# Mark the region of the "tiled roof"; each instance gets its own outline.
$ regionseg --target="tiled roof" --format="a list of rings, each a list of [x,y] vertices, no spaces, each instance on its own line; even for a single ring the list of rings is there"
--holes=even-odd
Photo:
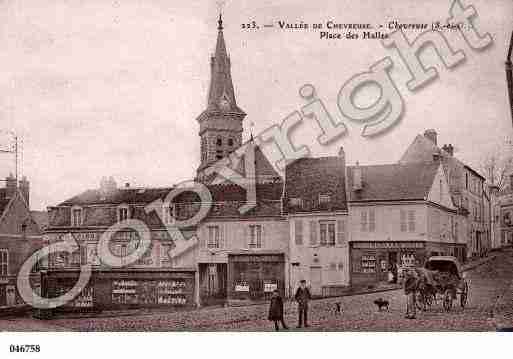
[[[49,226],[49,219],[48,212],[46,211],[40,211],[32,210],[30,212],[33,219],[36,222],[40,229],[43,229]]]
[[[355,166],[351,166],[347,168],[347,173],[348,191],[350,194],[350,201],[381,201],[404,200],[421,200],[427,198],[438,170],[440,164],[435,162],[424,162],[420,163],[396,164],[365,166],[358,166],[362,172],[362,190],[353,190],[353,179]]]
[[[104,204],[140,203],[142,204],[151,202],[160,198],[164,199],[172,188],[122,188],[103,195],[99,189],[88,190],[61,203],[59,206],[81,205]]]
[[[286,170],[284,209],[287,213],[311,212],[316,211],[326,211],[347,210],[347,205],[345,189],[345,164],[343,159],[336,156],[331,157],[309,158],[299,159],[287,165]],[[330,202],[325,205],[319,205],[319,195],[330,195]],[[292,198],[300,198],[302,201],[302,205],[298,207],[292,206],[289,200]]]

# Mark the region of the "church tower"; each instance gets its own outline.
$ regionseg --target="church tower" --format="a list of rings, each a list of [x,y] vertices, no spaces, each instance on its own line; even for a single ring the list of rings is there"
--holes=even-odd
[[[218,32],[215,53],[210,59],[211,73],[210,86],[208,96],[207,108],[197,117],[200,127],[199,135],[201,140],[201,162],[197,172],[197,177],[201,182],[204,178],[202,171],[214,162],[227,156],[242,145],[243,120],[246,115],[237,105],[231,75],[231,64],[227,52],[223,34],[223,24],[221,15],[220,13],[217,28]]]

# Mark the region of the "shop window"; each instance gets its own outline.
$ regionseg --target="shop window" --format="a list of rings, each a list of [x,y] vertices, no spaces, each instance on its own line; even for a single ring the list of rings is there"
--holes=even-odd
[[[118,221],[124,221],[129,219],[129,208],[127,205],[123,205],[119,207],[118,208]]]
[[[79,207],[73,207],[71,213],[71,225],[75,227],[77,226],[81,226],[83,222],[83,209]]]
[[[371,255],[365,255],[361,257],[361,264],[362,272],[365,273],[375,273],[376,271],[376,260],[375,256]]]
[[[295,240],[295,244],[298,245],[302,245],[303,243],[303,221],[301,220],[296,220],[295,222],[294,220],[295,229],[294,227]]]
[[[289,202],[291,206],[296,207],[302,207],[302,199],[298,197],[293,197],[295,198],[290,198]]]
[[[219,226],[208,226],[208,238],[207,247],[211,249],[215,249],[220,248],[220,230]]]
[[[9,275],[9,253],[8,249],[0,249],[0,276],[5,276]]]
[[[249,248],[262,248],[262,226],[260,225],[250,225],[249,227],[250,233],[249,244]]]
[[[320,245],[323,246],[335,246],[335,221],[321,221],[319,222],[320,228]]]

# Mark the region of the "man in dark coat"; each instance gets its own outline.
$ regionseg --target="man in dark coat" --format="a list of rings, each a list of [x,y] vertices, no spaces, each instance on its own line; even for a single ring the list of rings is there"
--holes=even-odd
[[[418,288],[419,278],[417,272],[413,270],[406,270],[404,277],[404,291],[407,298],[407,304],[406,319],[415,319],[416,315],[416,292]]]
[[[300,286],[297,290],[295,294],[295,299],[298,303],[299,321],[298,328],[301,328],[304,323],[304,327],[309,327],[307,317],[308,307],[308,303],[311,298],[310,290],[306,287],[306,283],[305,279],[300,281]]]
[[[283,329],[288,329],[287,325],[285,324],[284,319],[283,301],[277,289],[273,293],[271,299],[268,318],[269,320],[274,322],[276,332],[279,331],[279,326],[278,322],[281,322]]]

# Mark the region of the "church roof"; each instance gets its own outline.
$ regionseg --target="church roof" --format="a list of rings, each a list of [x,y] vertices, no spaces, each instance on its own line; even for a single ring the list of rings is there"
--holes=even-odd
[[[207,113],[217,112],[228,113],[236,113],[241,115],[245,115],[244,111],[239,108],[236,102],[234,88],[231,75],[231,65],[229,56],[228,56],[225,42],[223,32],[222,20],[220,15],[218,23],[218,33],[215,53],[211,60],[211,79],[209,92],[208,96]]]

